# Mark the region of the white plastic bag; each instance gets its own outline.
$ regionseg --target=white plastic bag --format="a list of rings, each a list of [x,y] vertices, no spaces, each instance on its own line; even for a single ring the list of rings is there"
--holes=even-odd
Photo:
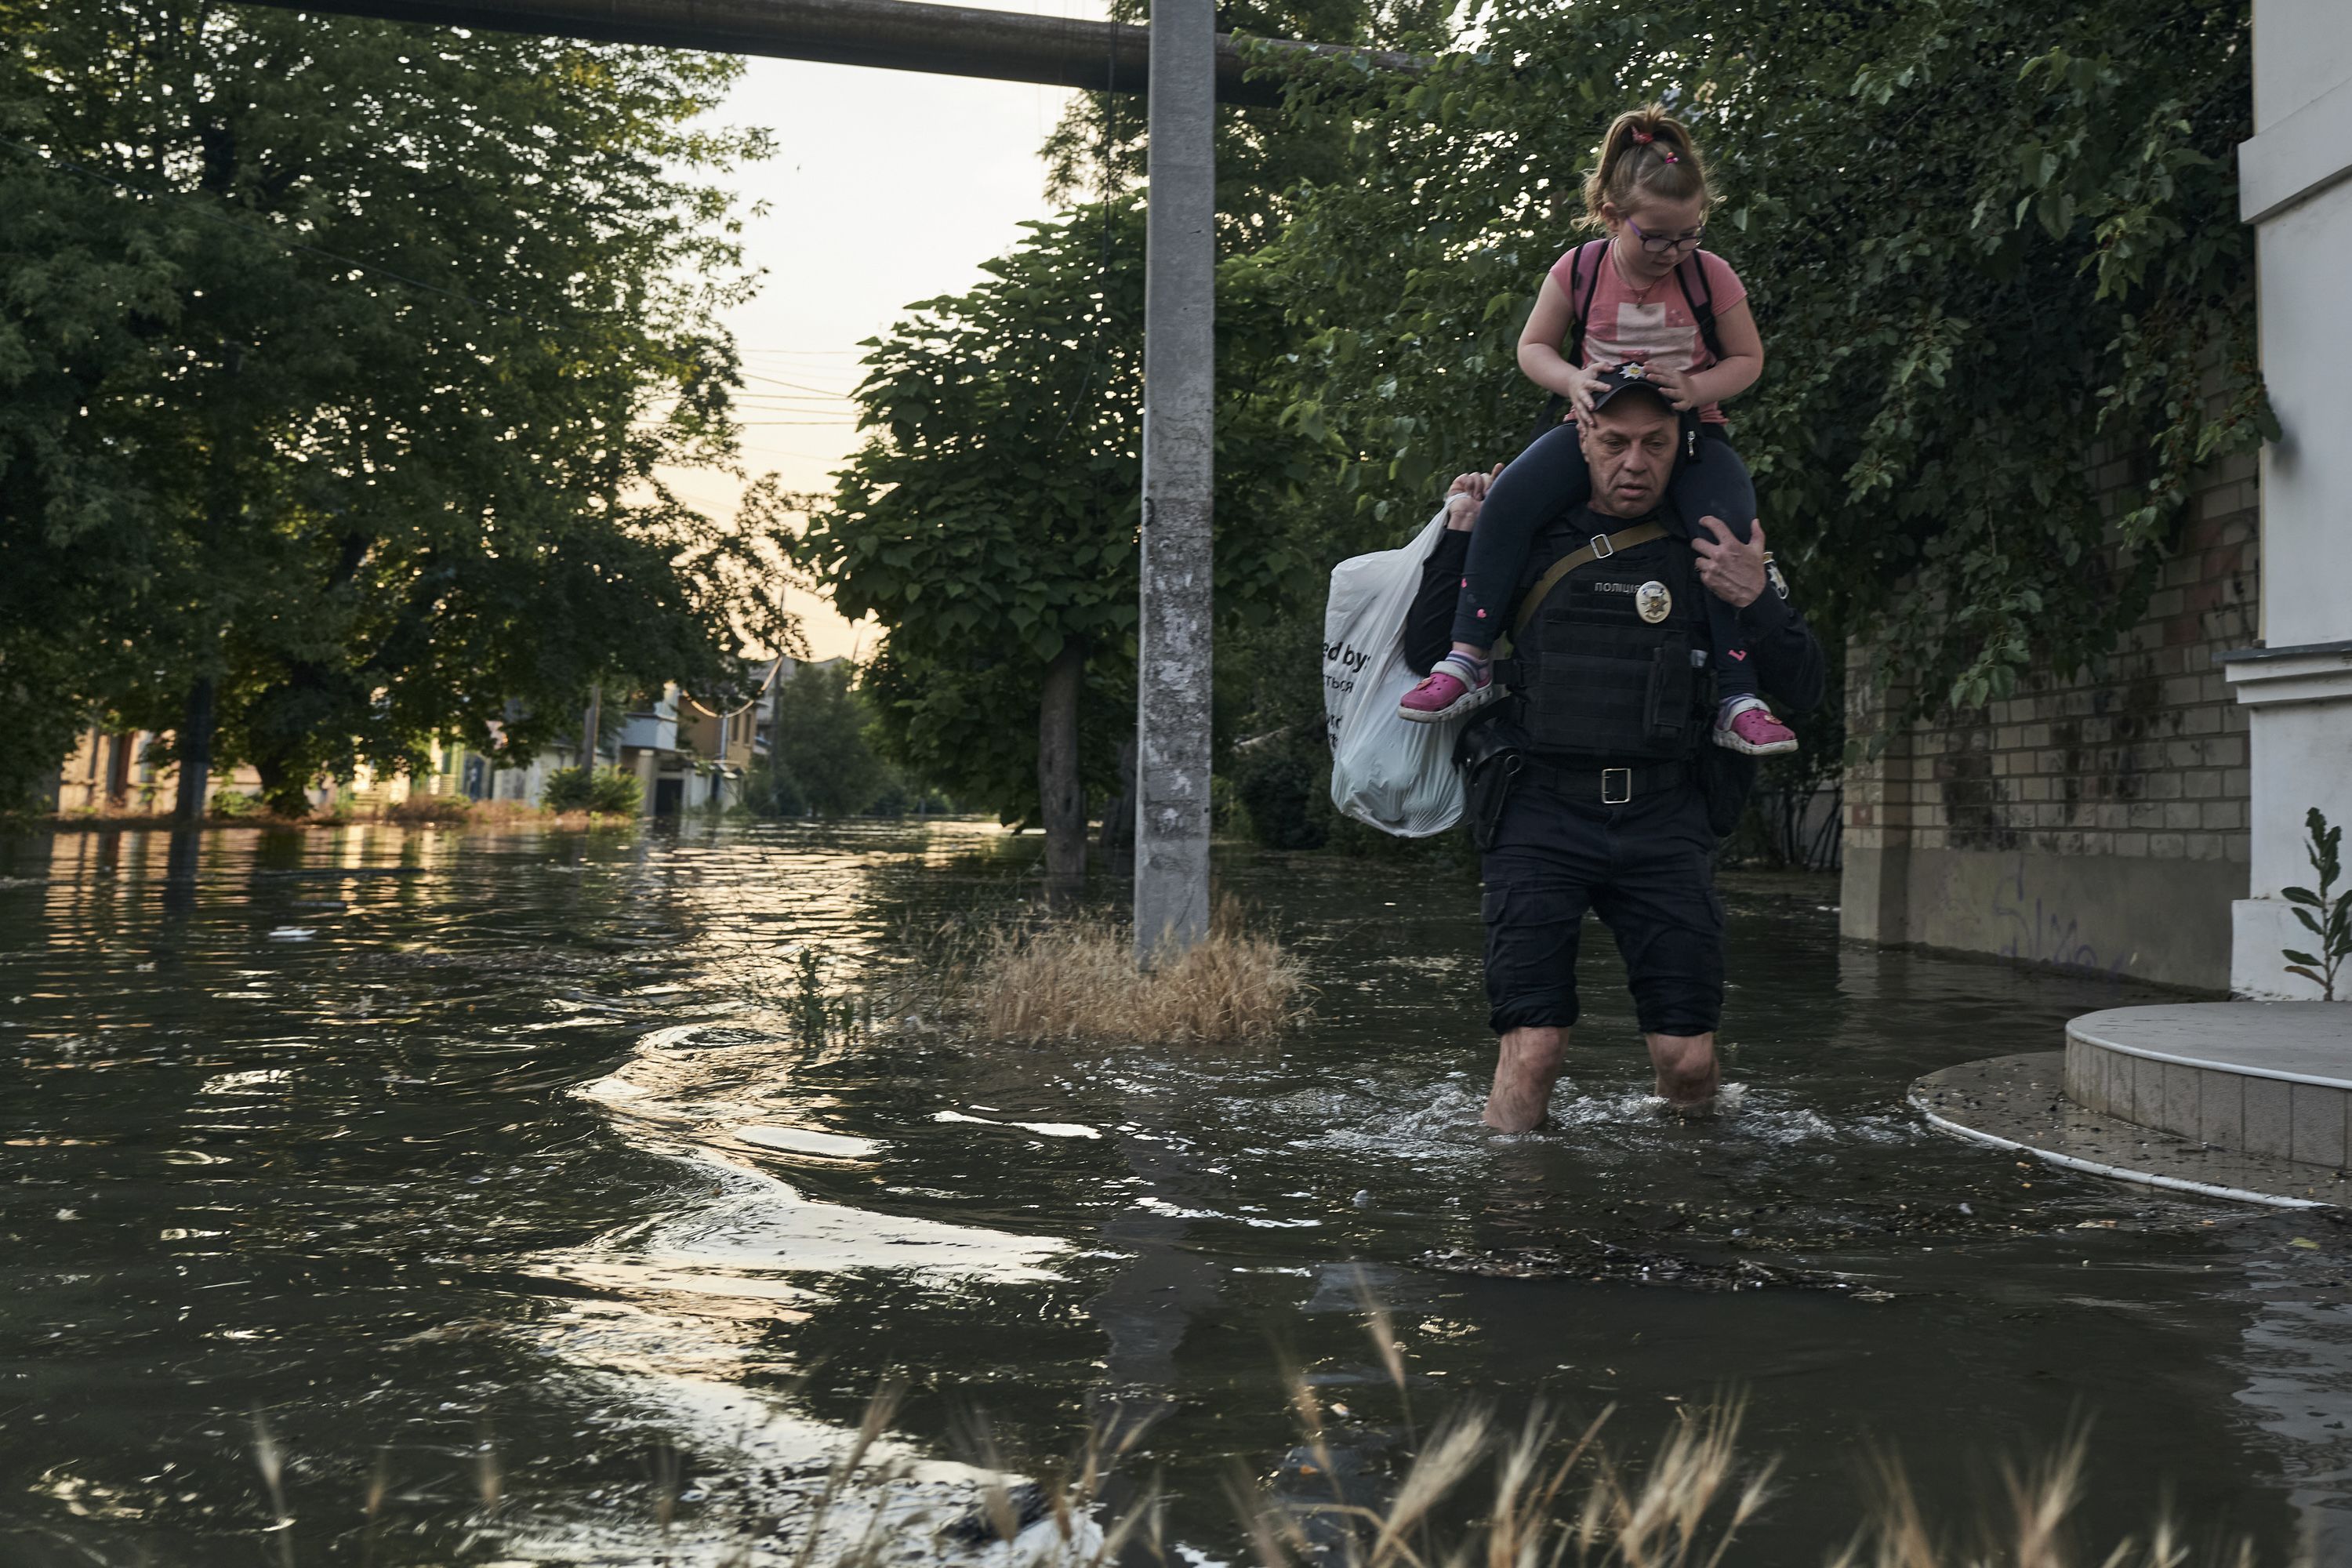
[[[1443,509],[1405,547],[1347,559],[1332,570],[1326,616],[1323,659],[1328,733],[1333,752],[1331,800],[1343,814],[1400,837],[1425,837],[1443,831],[1461,820],[1465,806],[1465,783],[1452,759],[1454,744],[1466,719],[1431,723],[1403,720],[1398,702],[1420,679],[1404,663],[1403,622],[1421,584],[1423,565],[1445,524]]]

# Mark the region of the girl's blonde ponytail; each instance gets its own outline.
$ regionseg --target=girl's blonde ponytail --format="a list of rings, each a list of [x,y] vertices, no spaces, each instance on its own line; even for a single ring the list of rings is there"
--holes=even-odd
[[[1603,205],[1614,205],[1622,215],[1645,195],[1672,201],[1707,197],[1707,187],[1703,163],[1685,127],[1666,113],[1662,103],[1653,102],[1617,115],[1603,138],[1598,164],[1584,181],[1584,226],[1604,227]]]

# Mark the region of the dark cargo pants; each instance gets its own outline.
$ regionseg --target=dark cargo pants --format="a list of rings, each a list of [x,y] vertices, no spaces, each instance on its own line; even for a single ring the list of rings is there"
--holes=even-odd
[[[1624,962],[1641,1029],[1646,1034],[1696,1036],[1713,1032],[1719,1023],[1724,990],[1724,910],[1713,884],[1712,854],[1717,842],[1696,782],[1648,794],[1619,806],[1567,795],[1545,770],[1532,769],[1517,780],[1501,812],[1492,847],[1483,856],[1486,984],[1493,1030],[1573,1026],[1579,1016],[1575,972],[1582,920],[1588,909],[1611,929]]]

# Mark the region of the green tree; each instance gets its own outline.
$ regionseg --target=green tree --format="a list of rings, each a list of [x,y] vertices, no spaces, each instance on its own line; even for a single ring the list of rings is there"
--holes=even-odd
[[[420,766],[431,739],[502,745],[517,760],[573,727],[591,680],[725,690],[740,639],[784,640],[791,629],[744,592],[762,541],[694,513],[661,483],[660,467],[730,461],[736,358],[714,312],[746,288],[723,194],[701,180],[710,167],[765,152],[760,137],[691,130],[739,67],[723,58],[160,0],[100,5],[13,5],[0,84],[0,185],[13,214],[0,241],[0,535],[17,567],[5,589],[57,654],[35,658],[21,625],[0,639],[0,719],[100,706],[140,726],[174,731],[189,811],[205,766],[251,760],[281,811],[321,772]]]
[[[2078,668],[2137,619],[2198,467],[2255,444],[2272,426],[2253,361],[2251,237],[2236,218],[2232,149],[2249,132],[2249,18],[2243,0],[2105,0],[2057,8],[2026,0],[1894,0],[1865,6],[1802,0],[1727,5],[1720,0],[1504,0],[1482,9],[1475,52],[1433,29],[1421,47],[1454,52],[1422,81],[1393,80],[1360,127],[1360,176],[1302,193],[1273,253],[1305,337],[1289,420],[1305,436],[1335,432],[1350,453],[1339,481],[1358,519],[1337,554],[1389,542],[1452,471],[1517,452],[1543,399],[1517,372],[1512,348],[1546,267],[1573,241],[1580,183],[1608,118],[1633,102],[1662,97],[1696,127],[1721,195],[1708,235],[1749,286],[1769,351],[1765,381],[1730,410],[1776,547],[1830,625],[1876,633],[1887,673],[1911,687],[1919,710],[2004,697],[2031,668]],[[2091,460],[2099,447],[2132,464],[2138,497],[2117,517],[2100,510]]]
[[[753,781],[753,809],[782,815],[852,816],[868,813],[898,782],[867,737],[874,716],[845,660],[823,664],[801,664],[781,683],[766,773]]]
[[[1071,800],[1113,781],[1118,740],[1132,729],[1138,539],[1143,211],[1123,200],[1030,226],[1030,238],[987,268],[993,277],[966,294],[925,301],[873,349],[858,395],[870,436],[804,532],[802,556],[848,616],[874,615],[888,633],[866,676],[885,750],[917,776],[1013,821],[1038,817],[1041,800]],[[1220,618],[1230,626],[1263,620],[1309,585],[1305,559],[1267,520],[1313,479],[1313,454],[1276,425],[1280,405],[1267,387],[1284,337],[1252,258],[1237,257],[1220,268],[1215,592]],[[1046,814],[1048,873],[1060,884],[1084,872],[1084,815]]]

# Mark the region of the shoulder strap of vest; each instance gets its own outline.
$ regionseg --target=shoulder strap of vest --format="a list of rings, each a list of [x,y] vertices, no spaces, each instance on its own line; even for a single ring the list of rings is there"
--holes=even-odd
[[[1523,598],[1512,627],[1515,640],[1523,635],[1546,598],[1572,571],[1594,561],[1666,536],[1667,531],[1654,521],[1604,536],[1594,535],[1591,542],[1558,560],[1540,576]]]
[[[1715,361],[1719,363],[1725,356],[1717,329],[1711,291],[1703,260],[1704,252],[1696,252],[1676,267],[1675,275],[1685,301],[1692,313],[1705,345]]]

